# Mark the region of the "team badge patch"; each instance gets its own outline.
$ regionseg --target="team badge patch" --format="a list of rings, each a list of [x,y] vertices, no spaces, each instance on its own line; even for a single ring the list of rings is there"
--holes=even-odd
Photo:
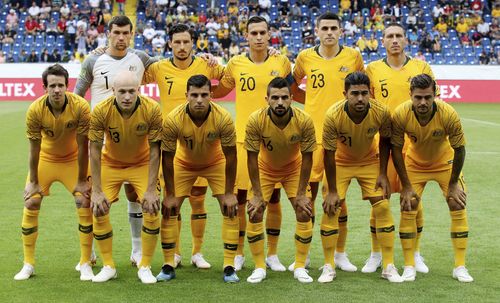
[[[129,66],[129,71],[133,72],[137,71],[137,67],[132,65]]]
[[[141,135],[142,135],[146,134],[147,130],[147,124],[145,123],[139,123],[138,125],[137,123],[136,130],[136,134],[140,136]]]
[[[440,129],[436,129],[438,130],[434,130],[432,133],[432,136],[435,137],[440,137],[444,135],[444,130]]]
[[[339,72],[341,72],[345,73],[349,72],[349,68],[346,66],[341,66],[339,70]]]
[[[66,124],[66,128],[71,129],[76,127],[77,126],[77,122],[74,120],[70,120],[72,121],[68,121]]]
[[[218,136],[217,137],[217,133],[210,131],[209,131],[207,135],[207,139],[208,141],[212,141],[216,140]]]
[[[279,75],[279,71],[275,70],[271,71],[270,75],[276,77],[280,76]]]
[[[290,142],[292,143],[296,143],[296,142],[300,141],[301,138],[300,135],[296,134],[293,134],[290,138]]]

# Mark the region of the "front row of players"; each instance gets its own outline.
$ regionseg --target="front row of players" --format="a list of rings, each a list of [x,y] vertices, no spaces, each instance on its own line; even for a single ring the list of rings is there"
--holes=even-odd
[[[30,106],[27,116],[27,135],[30,141],[29,173],[24,194],[25,204],[22,225],[24,266],[14,279],[25,280],[34,274],[34,249],[38,231],[38,215],[43,195],[49,195],[50,184],[58,180],[74,195],[78,212],[81,253],[80,264],[81,280],[103,282],[117,277],[112,255],[112,229],[109,216],[110,203],[116,201],[122,182],[129,182],[136,191],[143,208],[142,257],[137,275],[144,284],[175,279],[174,259],[178,230],[177,219],[182,203],[198,177],[206,178],[223,214],[222,235],[224,246],[224,282],[239,282],[234,265],[239,238],[238,203],[233,193],[237,166],[235,126],[229,113],[210,99],[211,84],[209,79],[201,75],[192,76],[187,83],[187,102],[173,110],[162,123],[160,108],[157,102],[138,94],[139,80],[134,74],[126,72],[116,78],[113,87],[114,95],[101,103],[90,114],[89,105],[84,99],[66,91],[68,80],[68,72],[58,64],[44,71],[43,80],[47,93]],[[458,116],[451,106],[435,99],[435,81],[425,73],[411,79],[410,100],[398,107],[392,117],[385,106],[370,98],[368,77],[363,72],[354,72],[345,78],[345,100],[334,104],[326,113],[322,139],[325,168],[323,214],[321,221],[321,237],[324,254],[324,264],[318,282],[330,282],[336,277],[334,259],[339,226],[338,216],[350,182],[354,177],[361,186],[363,198],[370,201],[375,219],[375,234],[382,248],[382,277],[392,282],[414,281],[416,276],[414,260],[415,241],[417,232],[416,215],[420,197],[427,182],[433,180],[439,183],[450,209],[452,242],[455,254],[453,277],[462,282],[474,281],[465,268],[465,254],[468,232],[465,189],[461,172],[465,156],[465,141]],[[261,282],[266,276],[263,215],[276,184],[281,183],[293,207],[296,216],[294,277],[305,284],[313,281],[305,267],[313,232],[313,209],[308,189],[312,163],[312,153],[317,147],[313,122],[309,115],[291,105],[292,100],[290,86],[285,78],[275,78],[268,85],[267,96],[268,106],[253,113],[247,122],[244,146],[248,154],[247,165],[251,183],[249,192],[247,237],[256,268],[246,280],[251,283]],[[399,275],[394,263],[394,222],[389,205],[391,191],[386,172],[391,148],[394,163],[402,182],[400,235],[405,262],[403,274]],[[151,272],[151,261],[160,232],[165,262],[157,278]],[[103,262],[103,269],[94,277],[90,261],[93,236],[96,240]],[[162,164],[165,194],[161,204],[157,186],[160,158]],[[92,189],[87,180],[89,140]],[[409,146],[404,159],[401,149],[406,142]]]

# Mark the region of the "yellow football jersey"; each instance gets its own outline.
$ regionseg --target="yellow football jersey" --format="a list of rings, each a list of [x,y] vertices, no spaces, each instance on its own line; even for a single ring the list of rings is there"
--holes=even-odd
[[[163,119],[176,107],[185,103],[186,101],[187,81],[191,76],[200,74],[205,76],[210,79],[220,80],[222,78],[224,67],[220,65],[213,67],[209,67],[206,61],[200,58],[194,57],[190,66],[186,69],[181,69],[175,66],[172,58],[168,59],[164,59],[154,63],[149,66],[143,76],[143,83],[148,83],[157,82],[160,92],[160,96],[162,115]]]
[[[191,169],[203,169],[220,163],[225,161],[225,157],[222,150],[222,146],[236,146],[236,135],[234,123],[229,112],[219,105],[210,102],[209,114],[205,122],[199,127],[195,125],[190,116],[189,111],[188,104],[186,103],[177,107],[168,115],[163,124],[162,149],[169,152],[176,152],[175,161],[182,166]]]
[[[403,146],[404,143],[409,144],[406,154],[405,161],[408,170],[424,171],[440,171],[450,169],[454,156],[454,149],[465,145],[465,139],[460,120],[457,113],[452,106],[442,101],[436,100],[433,106],[433,116],[428,124],[424,126],[420,125],[413,110],[411,101],[407,101],[397,107],[393,115],[393,135],[391,142],[396,146]],[[405,133],[409,138],[409,140],[404,140]]]
[[[378,153],[378,133],[384,137],[391,137],[391,118],[390,113],[387,107],[373,99],[370,100],[368,113],[361,123],[357,124],[353,122],[348,113],[348,104],[347,100],[333,105],[326,113],[323,131],[323,146],[325,150],[336,151],[335,157],[337,165],[346,166],[359,166],[373,164],[379,162]]]
[[[236,105],[236,117],[235,121],[236,125],[237,142],[244,142],[245,134],[245,128],[248,117],[255,111],[268,105],[265,99],[267,95],[267,88],[270,81],[276,77],[283,77],[285,78],[291,74],[291,65],[287,57],[282,55],[278,56],[269,56],[262,65],[253,63],[249,57],[245,55],[239,55],[230,59],[226,67],[221,83],[224,87],[231,88],[235,88],[236,94],[235,107]]]
[[[322,131],[325,114],[329,107],[336,102],[345,99],[343,94],[345,77],[349,74],[356,71],[364,71],[364,66],[362,57],[360,53],[352,48],[341,46],[338,54],[334,58],[328,59],[324,59],[319,53],[319,45],[311,48],[301,51],[297,57],[293,72],[293,76],[296,82],[300,84],[303,78],[307,76],[306,83],[306,97],[304,110],[314,118],[313,120],[316,132],[316,140],[320,145],[322,138]]]
[[[113,95],[98,104],[91,113],[89,140],[93,142],[104,142],[104,146],[102,156],[102,164],[112,167],[125,167],[145,165],[149,162],[149,142],[156,142],[161,140],[161,130],[162,122],[160,106],[156,101],[145,96],[138,96],[137,104],[131,117],[124,119],[121,114]]]
[[[388,64],[385,58],[372,62],[367,65],[366,72],[370,79],[371,86],[370,88],[372,97],[388,106],[392,114],[397,106],[409,99],[410,91],[410,81],[412,77],[421,74],[427,74],[435,79],[434,75],[428,63],[420,60],[408,57],[402,68],[398,70],[391,68]],[[439,95],[439,90],[437,87],[436,95]]]
[[[40,159],[50,162],[65,162],[77,160],[78,154],[78,145],[76,139],[76,135],[87,135],[89,129],[90,113],[90,107],[88,102],[83,98],[70,92],[66,92],[66,101],[62,112],[59,117],[55,118],[52,112],[50,103],[46,94],[33,102],[28,109],[26,116],[26,124],[27,128],[26,133],[28,139],[33,140],[41,140],[41,144]]]
[[[290,174],[295,173],[297,169],[300,169],[301,157],[301,152],[313,152],[317,147],[313,122],[310,116],[302,110],[292,107],[292,116],[287,126],[283,129],[278,128],[271,119],[271,110],[268,106],[252,113],[248,120],[244,145],[246,150],[255,152],[259,152],[259,165],[260,169],[267,173]]]

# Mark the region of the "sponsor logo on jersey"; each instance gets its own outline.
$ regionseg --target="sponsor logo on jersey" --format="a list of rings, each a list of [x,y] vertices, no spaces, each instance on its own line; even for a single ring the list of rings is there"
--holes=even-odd
[[[102,72],[99,74],[103,75],[107,74],[109,71],[104,71],[106,72]]]
[[[72,121],[68,121],[66,124],[66,128],[71,129],[76,127],[77,126],[77,122],[74,120],[70,120]]]
[[[240,76],[244,76],[248,74],[249,73],[240,73]]]

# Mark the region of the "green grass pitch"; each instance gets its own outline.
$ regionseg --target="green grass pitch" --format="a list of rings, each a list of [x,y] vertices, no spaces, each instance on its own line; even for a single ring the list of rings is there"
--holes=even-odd
[[[427,187],[423,197],[425,222],[421,250],[430,269],[430,274],[419,274],[415,282],[394,285],[380,278],[380,272],[370,274],[337,272],[337,280],[324,286],[316,282],[306,285],[298,283],[290,272],[280,273],[268,272],[268,278],[261,284],[253,285],[246,282],[253,265],[247,243],[245,249],[247,261],[245,269],[238,273],[242,281],[235,285],[225,285],[222,280],[222,249],[220,231],[221,220],[216,201],[212,198],[207,198],[208,221],[203,252],[213,268],[209,270],[198,270],[189,265],[191,244],[188,219],[183,222],[181,245],[184,265],[177,271],[177,279],[167,283],[143,285],[137,280],[136,271],[129,263],[130,243],[129,228],[123,194],[120,202],[113,205],[111,213],[114,235],[114,257],[118,272],[118,279],[104,284],[95,284],[79,281],[79,274],[73,269],[79,258],[76,211],[71,197],[60,184],[53,185],[50,196],[44,199],[39,220],[39,235],[36,252],[36,276],[27,281],[17,282],[12,278],[22,265],[22,248],[20,227],[23,207],[22,193],[28,168],[28,142],[24,134],[24,118],[29,102],[1,102],[0,107],[0,127],[1,131],[0,150],[0,204],[1,224],[0,259],[3,263],[0,273],[0,302],[102,302],[147,301],[266,302],[333,302],[339,300],[346,302],[498,302],[500,298],[500,279],[497,275],[499,269],[500,231],[497,227],[500,212],[498,174],[500,158],[500,104],[454,104],[462,118],[467,140],[467,154],[464,171],[468,189],[468,208],[470,230],[467,265],[476,282],[464,285],[451,278],[453,255],[449,233],[450,220],[447,207],[437,185],[432,183]],[[369,220],[369,203],[361,200],[357,183],[353,181],[347,198],[349,209],[349,231],[347,248],[351,261],[361,268],[370,251]],[[282,195],[283,216],[282,233],[279,244],[279,256],[286,266],[292,262],[294,255],[293,233],[295,226],[291,207],[287,199]],[[311,252],[312,264],[310,273],[316,280],[320,273],[317,268],[323,263],[318,219],[315,225]],[[159,244],[153,262],[153,272],[157,273],[163,261]],[[396,264],[400,269],[403,261],[400,243],[396,236],[395,247]],[[397,226],[399,224],[398,196],[392,196],[392,208]],[[185,203],[182,212],[184,218],[189,218],[189,203]],[[225,103],[230,110],[234,111],[233,103]],[[93,272],[98,273],[100,265],[99,261]],[[321,202],[316,200],[316,208],[320,209]]]

